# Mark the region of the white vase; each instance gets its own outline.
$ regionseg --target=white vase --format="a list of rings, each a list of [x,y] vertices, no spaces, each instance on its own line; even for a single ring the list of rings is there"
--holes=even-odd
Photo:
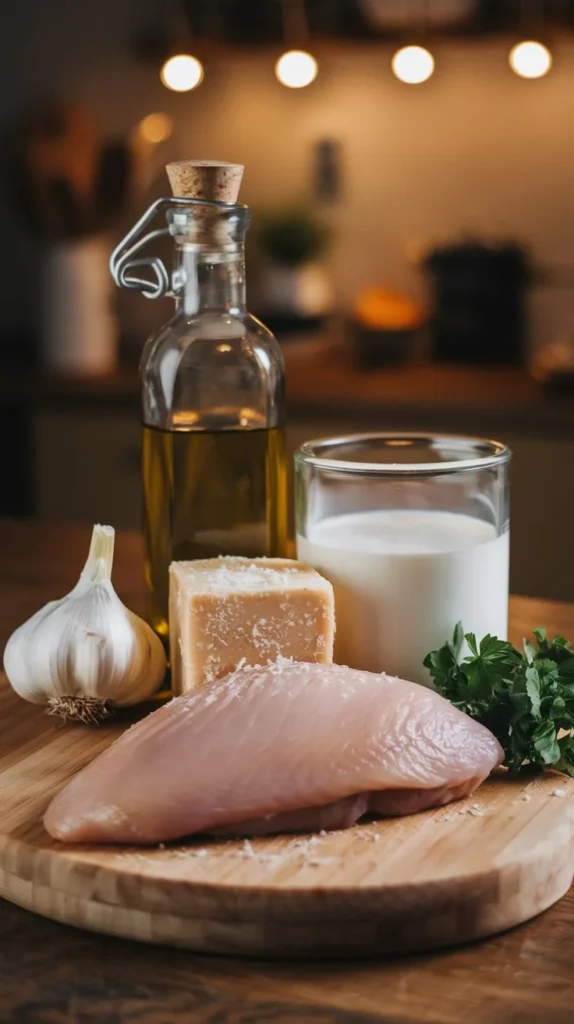
[[[260,283],[262,306],[265,310],[302,317],[311,317],[326,316],[332,312],[334,304],[334,293],[331,280],[326,269],[322,264],[312,262],[293,267],[268,262],[261,268]]]
[[[109,241],[103,238],[89,238],[56,244],[46,253],[43,276],[43,298],[41,338],[41,350],[43,363],[48,370],[58,375],[97,376],[112,372],[117,367],[118,329],[112,303],[112,282],[108,267],[110,247]]]

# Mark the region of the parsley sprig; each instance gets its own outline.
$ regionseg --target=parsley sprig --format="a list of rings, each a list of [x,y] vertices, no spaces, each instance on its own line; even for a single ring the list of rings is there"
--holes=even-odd
[[[522,653],[510,643],[487,635],[478,644],[474,633],[464,634],[461,623],[456,627],[452,641],[427,655],[424,662],[438,691],[458,708],[490,729],[498,739],[505,752],[504,764],[514,773],[530,766],[549,766],[574,777],[574,651],[564,637],[558,635],[549,640],[545,629],[534,629],[535,642],[524,640]],[[470,653],[462,657],[465,639]]]

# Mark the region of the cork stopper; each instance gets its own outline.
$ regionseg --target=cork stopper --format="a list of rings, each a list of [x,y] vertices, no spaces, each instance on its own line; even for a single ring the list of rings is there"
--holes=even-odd
[[[244,169],[243,165],[217,161],[192,160],[167,163],[166,168],[173,196],[177,198],[192,198],[209,199],[233,203],[237,202]]]

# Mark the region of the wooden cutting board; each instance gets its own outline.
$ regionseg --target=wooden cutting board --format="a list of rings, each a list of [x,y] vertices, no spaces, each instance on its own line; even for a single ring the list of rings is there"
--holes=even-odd
[[[20,906],[71,925],[139,940],[214,952],[264,956],[316,956],[385,954],[430,948],[477,939],[525,921],[550,906],[568,890],[573,874],[572,813],[574,809],[574,781],[552,774],[515,781],[500,772],[465,801],[408,818],[370,822],[336,834],[236,841],[192,840],[159,848],[72,846],[54,843],[42,828],[42,816],[50,799],[68,778],[111,743],[125,725],[109,725],[95,731],[81,726],[61,726],[41,710],[19,701],[4,681],[0,683],[0,895]]]

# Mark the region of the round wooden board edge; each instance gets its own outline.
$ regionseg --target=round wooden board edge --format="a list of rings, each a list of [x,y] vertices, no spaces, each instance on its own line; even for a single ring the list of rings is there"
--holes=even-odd
[[[507,930],[540,914],[566,894],[572,882],[573,871],[572,856],[567,856],[547,878],[543,893],[535,886],[531,893],[519,892],[516,899],[505,902],[503,914],[497,904],[484,903],[482,889],[475,892],[475,903],[467,900],[454,905],[443,895],[435,906],[428,906],[418,927],[402,931],[403,913],[401,907],[396,914],[382,913],[369,904],[367,917],[338,915],[337,920],[310,918],[302,914],[286,921],[262,915],[257,919],[227,917],[223,920],[200,914],[182,916],[108,903],[57,890],[0,869],[0,895],[27,910],[74,927],[142,942],[186,948],[199,952],[251,957],[286,958],[312,958],[385,956],[429,950],[476,941]],[[342,929],[335,928],[338,919]]]
[[[78,847],[37,847],[25,840],[12,838],[0,844],[0,873],[35,887],[45,887],[65,898],[84,899],[87,886],[96,891],[91,901],[110,909],[141,911],[152,914],[166,912],[159,904],[167,899],[177,903],[179,919],[212,916],[213,906],[226,899],[231,913],[243,922],[261,922],[262,916],[260,904],[273,902],[272,909],[266,908],[269,922],[285,921],[284,913],[296,903],[309,923],[352,918],[358,907],[369,915],[380,912],[377,903],[399,902],[404,909],[414,905],[431,910],[434,904],[461,901],[460,894],[472,887],[473,893],[490,892],[504,880],[507,890],[514,875],[525,870],[535,875],[538,864],[549,863],[555,868],[558,856],[560,871],[571,868],[571,880],[574,875],[573,818],[568,812],[553,823],[553,828],[540,837],[541,848],[535,844],[505,864],[497,866],[489,864],[483,869],[426,879],[422,882],[415,879],[389,885],[376,881],[357,886],[321,883],[304,887],[286,885],[278,886],[271,882],[243,883],[236,881],[216,881],[202,878],[170,877],[149,873],[131,863],[95,863],[91,860],[73,859]],[[139,906],[131,900],[125,882],[137,883],[132,898],[138,900]],[[547,857],[546,847],[551,840],[555,847],[552,858]],[[126,856],[140,856],[140,848],[135,847]],[[57,871],[63,864],[70,868],[69,873]],[[150,891],[147,902],[144,886]],[[5,896],[0,880],[0,896]]]
[[[270,932],[263,926],[247,922],[225,922],[208,919],[177,918],[172,915],[151,915],[147,912],[110,906],[78,897],[73,897],[30,883],[28,892],[20,879],[0,869],[0,888],[4,898],[26,910],[71,927],[147,944],[171,946],[196,952],[248,958],[287,959],[356,959],[372,957],[384,957],[429,951],[476,942],[516,927],[544,912],[566,894],[572,882],[572,872],[570,868],[564,877],[560,877],[546,902],[529,915],[518,914],[466,934],[436,936],[421,942],[420,934],[405,941],[397,941],[396,935],[389,939],[389,929],[374,920],[345,920],[343,939],[334,936],[332,921],[323,922],[323,927],[309,936],[309,924],[302,920],[296,929],[283,927],[278,933],[275,921]]]

